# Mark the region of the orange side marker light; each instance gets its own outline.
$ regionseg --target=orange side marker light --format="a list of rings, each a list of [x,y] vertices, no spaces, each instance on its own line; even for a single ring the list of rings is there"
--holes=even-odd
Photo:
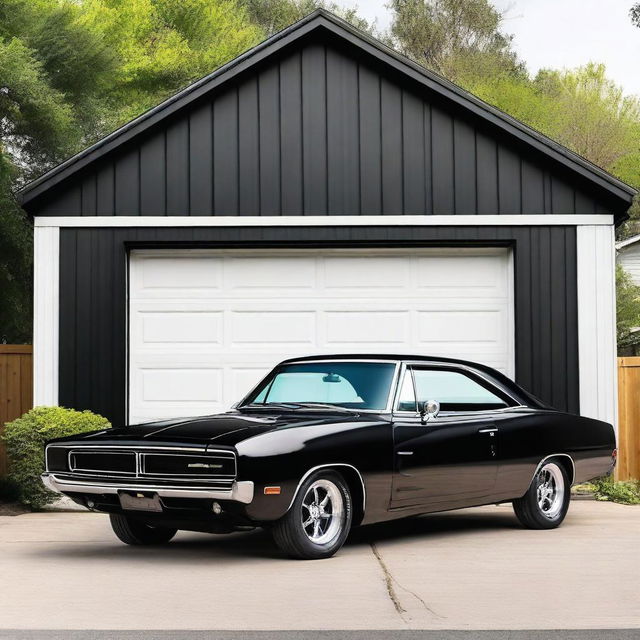
[[[264,494],[267,495],[280,495],[281,491],[281,487],[279,486],[266,486],[264,489]]]

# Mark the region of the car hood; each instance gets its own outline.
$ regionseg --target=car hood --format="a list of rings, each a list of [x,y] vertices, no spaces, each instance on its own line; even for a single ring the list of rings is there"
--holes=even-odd
[[[184,443],[195,443],[232,446],[246,439],[272,430],[296,427],[350,422],[359,419],[358,415],[334,414],[311,415],[308,413],[297,415],[293,413],[277,414],[231,412],[223,414],[193,418],[173,419],[105,430],[100,432],[88,434],[81,438],[83,442],[125,441],[129,442],[139,440],[147,442]]]

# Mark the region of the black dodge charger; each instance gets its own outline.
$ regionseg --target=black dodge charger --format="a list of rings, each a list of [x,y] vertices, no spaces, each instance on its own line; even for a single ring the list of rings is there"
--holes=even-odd
[[[93,510],[109,513],[114,532],[126,544],[165,544],[180,530],[222,533],[261,526],[270,529],[277,544],[290,556],[310,559],[331,557],[343,544],[351,527],[424,513],[509,501],[523,526],[539,529],[557,528],[568,511],[571,485],[611,472],[616,456],[614,429],[606,423],[553,410],[492,368],[464,361],[423,356],[341,355],[289,359],[278,365],[231,411],[217,415],[128,426],[53,440],[47,443],[44,485]]]

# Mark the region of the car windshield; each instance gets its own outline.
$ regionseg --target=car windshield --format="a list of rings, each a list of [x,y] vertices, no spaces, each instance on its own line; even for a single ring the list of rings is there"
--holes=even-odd
[[[380,411],[386,409],[395,369],[395,363],[322,361],[291,364],[279,367],[263,381],[245,401],[242,406],[291,405],[292,409],[299,406],[328,405],[345,409],[376,410]]]

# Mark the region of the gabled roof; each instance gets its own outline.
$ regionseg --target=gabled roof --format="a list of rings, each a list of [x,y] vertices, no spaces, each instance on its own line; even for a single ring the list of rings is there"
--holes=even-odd
[[[453,104],[478,116],[500,130],[561,165],[598,189],[613,204],[618,223],[622,221],[636,191],[632,188],[595,165],[545,136],[434,73],[409,60],[326,10],[319,9],[196,82],[46,173],[23,188],[18,195],[22,204],[25,205],[103,156],[111,152],[164,119],[189,105],[210,91],[230,81],[248,69],[309,34],[324,30],[342,39],[388,68],[395,74],[401,74]]]
[[[640,241],[640,234],[633,236],[623,241],[616,243],[616,249],[619,250],[632,245],[635,244]]]

